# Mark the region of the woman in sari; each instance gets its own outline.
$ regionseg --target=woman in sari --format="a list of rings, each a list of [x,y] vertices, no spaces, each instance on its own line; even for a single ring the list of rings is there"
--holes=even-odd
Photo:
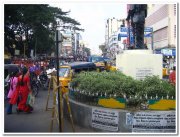
[[[16,110],[18,113],[24,111],[24,112],[28,112],[28,113],[32,111],[33,109],[32,107],[26,104],[28,97],[29,94],[32,94],[31,86],[30,85],[30,81],[29,72],[27,68],[25,66],[22,70],[22,76],[21,74],[18,78],[18,84],[16,90],[16,92],[14,96],[10,101],[11,104],[15,104],[17,102],[17,98],[19,102],[18,101],[18,106]]]
[[[11,73],[10,76],[10,80],[9,78],[10,84],[9,91],[7,96],[8,100],[10,100],[15,92],[16,91],[16,87],[18,82],[18,78],[17,75],[18,71],[15,71]],[[12,109],[13,105],[9,103],[7,109],[7,114],[12,114]]]

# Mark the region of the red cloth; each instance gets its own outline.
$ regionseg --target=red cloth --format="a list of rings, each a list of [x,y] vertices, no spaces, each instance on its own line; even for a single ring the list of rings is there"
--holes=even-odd
[[[19,86],[17,86],[16,89],[11,98],[9,101],[9,103],[14,105],[15,104],[16,104],[18,99],[19,93]]]
[[[176,72],[174,71],[170,73],[169,78],[170,84],[171,82],[174,86],[176,83]]]
[[[29,76],[25,75],[23,79],[24,86],[23,84],[23,86],[21,85],[20,84],[22,77],[23,76],[19,76],[18,79],[18,85],[15,92],[12,97],[12,100],[11,98],[9,103],[12,104],[16,104],[18,97],[20,97],[20,99],[18,105],[18,109],[23,111],[25,112],[29,112],[30,110],[29,106],[25,104],[27,103],[26,102],[28,97],[29,92],[30,92],[28,87],[27,84],[30,83],[30,79]]]

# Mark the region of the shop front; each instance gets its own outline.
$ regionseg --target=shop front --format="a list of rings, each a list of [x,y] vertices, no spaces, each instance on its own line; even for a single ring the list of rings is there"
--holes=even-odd
[[[163,67],[165,67],[171,70],[171,68],[172,70],[175,65],[176,67],[176,49],[174,48],[165,48],[161,49],[156,49],[155,52],[157,54],[163,54]]]

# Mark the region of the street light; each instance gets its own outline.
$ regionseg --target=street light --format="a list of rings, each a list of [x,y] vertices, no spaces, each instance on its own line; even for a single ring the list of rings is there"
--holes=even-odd
[[[61,32],[60,32],[63,26],[63,22],[62,21],[57,19],[56,22],[57,22],[56,31],[56,59],[57,65],[56,63],[57,67],[57,78],[58,94],[58,113],[59,127],[59,131],[62,132],[62,127],[61,123],[62,125],[61,116],[62,115],[60,111],[61,110],[60,106],[61,106],[60,104],[62,100],[62,92],[60,91],[59,82],[59,43],[63,43],[61,42],[63,41]]]
[[[25,36],[22,37],[23,43],[23,55],[25,59],[25,40],[26,40]]]
[[[58,94],[58,112],[59,116],[58,114],[59,124],[59,131],[62,132],[62,123],[61,119],[62,121],[61,117],[62,119],[61,115],[62,115],[60,111],[61,109],[62,111],[62,92],[60,91],[59,82],[59,52],[60,54],[59,47],[59,42],[61,45],[63,41],[63,37],[61,31],[66,31],[64,30],[69,29],[71,30],[75,28],[71,25],[69,25],[65,26],[62,20],[58,19],[56,19],[57,24],[56,29],[56,53],[57,69],[57,78]]]

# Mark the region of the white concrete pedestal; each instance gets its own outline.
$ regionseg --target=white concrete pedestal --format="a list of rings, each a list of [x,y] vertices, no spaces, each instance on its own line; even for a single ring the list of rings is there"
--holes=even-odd
[[[163,60],[162,58],[162,54],[153,54],[152,50],[125,50],[123,53],[116,55],[116,65],[117,69],[121,71],[126,75],[130,76],[136,79],[143,79],[147,76],[149,76],[158,75],[162,80],[162,64]]]

